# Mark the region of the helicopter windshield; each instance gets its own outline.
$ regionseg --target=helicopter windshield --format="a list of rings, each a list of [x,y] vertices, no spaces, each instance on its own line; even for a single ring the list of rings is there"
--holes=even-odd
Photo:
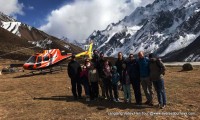
[[[35,63],[36,59],[36,56],[31,56],[27,61],[27,63]]]

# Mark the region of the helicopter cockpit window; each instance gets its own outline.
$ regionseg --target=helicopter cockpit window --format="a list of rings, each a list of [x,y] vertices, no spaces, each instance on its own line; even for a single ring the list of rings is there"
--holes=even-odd
[[[38,63],[42,61],[42,57],[40,56],[39,56],[37,62]]]
[[[44,56],[44,61],[48,61],[49,60],[49,56]]]
[[[35,63],[36,61],[36,56],[31,56],[27,61],[27,63]]]

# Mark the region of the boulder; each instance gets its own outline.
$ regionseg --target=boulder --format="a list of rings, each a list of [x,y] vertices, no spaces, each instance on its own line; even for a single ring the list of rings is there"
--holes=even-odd
[[[3,73],[1,74],[5,74],[18,72],[18,69],[16,68],[6,67],[4,68],[3,68],[1,72]]]
[[[182,71],[188,71],[193,70],[193,68],[192,64],[188,63],[185,63],[182,67]]]
[[[6,67],[2,69],[2,73],[8,73],[9,71],[8,67]]]

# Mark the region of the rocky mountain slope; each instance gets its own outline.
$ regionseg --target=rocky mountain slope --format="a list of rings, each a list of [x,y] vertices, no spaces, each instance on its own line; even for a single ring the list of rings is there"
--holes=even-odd
[[[200,61],[200,56],[199,47],[197,47],[195,43],[199,42],[200,30],[200,0],[156,0],[151,4],[150,4],[145,7],[141,7],[137,8],[134,12],[117,23],[112,23],[108,25],[106,29],[101,31],[100,30],[96,30],[88,37],[94,40],[96,45],[95,48],[103,52],[108,56],[116,56],[117,52],[122,51],[126,56],[130,53],[136,54],[140,51],[145,51],[146,54],[151,53],[155,53],[167,61]]]
[[[21,51],[23,54],[24,50],[20,51],[21,48],[24,48],[25,50],[30,48],[30,50],[26,55],[28,56],[32,54],[36,51],[40,51],[43,49],[50,49],[57,48],[61,50],[65,50],[67,52],[77,53],[83,50],[81,48],[74,45],[65,41],[59,39],[53,36],[49,35],[44,32],[37,29],[26,24],[20,22],[2,13],[0,13],[0,32],[1,38],[0,36],[1,48],[0,53],[1,53],[0,57],[5,58],[18,59],[19,57],[13,57],[13,55],[7,53],[13,52],[13,54],[19,54]],[[19,58],[22,59],[27,59],[27,57],[24,56]],[[15,51],[19,51],[19,52],[15,52]]]

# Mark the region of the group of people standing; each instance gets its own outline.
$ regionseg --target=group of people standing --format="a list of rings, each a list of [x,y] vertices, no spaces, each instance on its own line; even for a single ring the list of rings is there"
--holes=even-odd
[[[87,58],[82,66],[75,60],[75,56],[73,54],[71,60],[68,65],[68,74],[71,79],[72,90],[73,96],[75,100],[82,99],[82,85],[83,85],[85,92],[86,97],[86,101],[96,100],[100,97],[107,100],[111,101],[120,102],[119,95],[118,91],[120,90],[124,92],[124,97],[123,101],[126,103],[131,103],[131,86],[132,86],[134,93],[136,105],[142,105],[142,101],[141,86],[142,86],[145,96],[147,100],[144,104],[148,105],[153,106],[153,85],[157,94],[159,104],[159,108],[164,108],[166,105],[166,97],[163,76],[165,73],[165,67],[162,61],[153,54],[152,53],[147,57],[145,57],[143,52],[139,52],[136,59],[132,53],[127,59],[124,58],[122,52],[118,52],[118,58],[113,65],[109,60],[104,57],[104,52],[99,54],[97,50],[93,50],[93,56],[91,61]],[[99,93],[99,85],[101,89],[101,96]]]

